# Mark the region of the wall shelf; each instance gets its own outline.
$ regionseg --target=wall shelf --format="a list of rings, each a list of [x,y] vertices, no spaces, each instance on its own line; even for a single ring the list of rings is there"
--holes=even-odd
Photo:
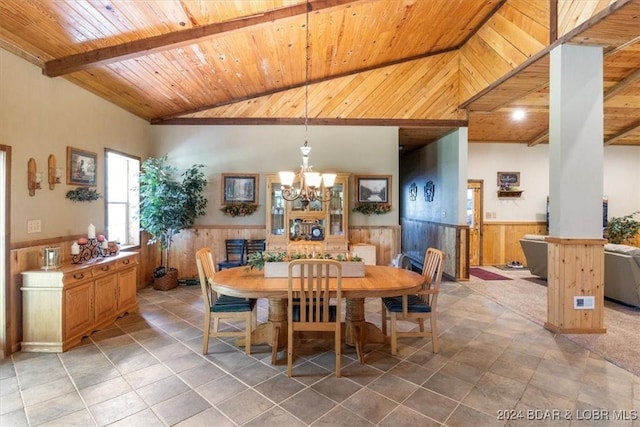
[[[524,190],[499,190],[498,189],[497,194],[499,198],[509,198],[520,197]]]

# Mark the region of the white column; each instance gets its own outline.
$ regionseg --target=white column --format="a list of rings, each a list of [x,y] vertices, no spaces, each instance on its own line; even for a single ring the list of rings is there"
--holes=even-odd
[[[551,51],[550,64],[549,171],[549,212],[550,218],[549,235],[557,237],[584,238],[602,237],[603,159],[604,150],[603,141],[603,53],[600,47],[572,45],[562,45]]]

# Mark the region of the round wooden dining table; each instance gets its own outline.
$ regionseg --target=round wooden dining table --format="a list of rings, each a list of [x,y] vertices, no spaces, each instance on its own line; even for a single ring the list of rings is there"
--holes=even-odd
[[[346,299],[345,320],[345,342],[349,345],[355,346],[361,363],[364,363],[363,347],[365,343],[386,343],[386,338],[377,326],[366,322],[364,304],[366,297],[379,297],[396,296],[414,293],[419,290],[424,281],[420,274],[408,270],[385,266],[364,265],[365,277],[342,277],[342,296]],[[269,343],[272,347],[272,364],[276,363],[277,351],[280,346],[286,345],[288,282],[288,277],[265,277],[262,270],[248,270],[245,266],[217,271],[210,279],[212,288],[217,292],[225,295],[248,298],[269,298],[268,323],[259,325],[252,333],[252,344]],[[238,344],[243,345],[240,338]]]

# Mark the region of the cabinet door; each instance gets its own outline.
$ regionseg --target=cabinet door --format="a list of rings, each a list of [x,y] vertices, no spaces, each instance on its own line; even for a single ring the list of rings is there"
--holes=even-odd
[[[64,339],[67,340],[74,337],[88,333],[92,328],[94,321],[93,301],[94,297],[93,293],[94,285],[93,281],[89,281],[65,290],[64,293]]]
[[[95,297],[94,301],[95,307],[95,315],[97,321],[108,318],[112,318],[116,315],[117,307],[117,278],[115,274],[111,274],[97,279],[95,281]]]
[[[267,176],[267,206],[268,210],[267,215],[267,232],[268,236],[286,237],[285,222],[285,202],[282,196],[281,184],[276,176]]]
[[[337,179],[332,189],[333,198],[329,201],[328,212],[328,228],[325,233],[328,238],[335,237],[345,238],[347,233],[346,214],[346,208],[347,200],[345,199],[347,183],[344,179]]]
[[[117,310],[119,314],[131,308],[136,306],[137,302],[136,296],[137,284],[137,267],[133,267],[119,272],[117,281],[118,283],[118,293]]]

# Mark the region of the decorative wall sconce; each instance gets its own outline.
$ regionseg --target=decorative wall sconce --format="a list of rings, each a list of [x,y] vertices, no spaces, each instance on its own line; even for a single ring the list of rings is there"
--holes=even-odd
[[[56,159],[54,155],[49,155],[48,162],[48,177],[49,189],[52,190],[55,188],[55,184],[60,184],[62,175],[62,169],[56,167]]]
[[[30,196],[35,196],[35,189],[41,189],[42,174],[36,170],[37,168],[35,160],[31,157],[28,162],[28,188]]]

